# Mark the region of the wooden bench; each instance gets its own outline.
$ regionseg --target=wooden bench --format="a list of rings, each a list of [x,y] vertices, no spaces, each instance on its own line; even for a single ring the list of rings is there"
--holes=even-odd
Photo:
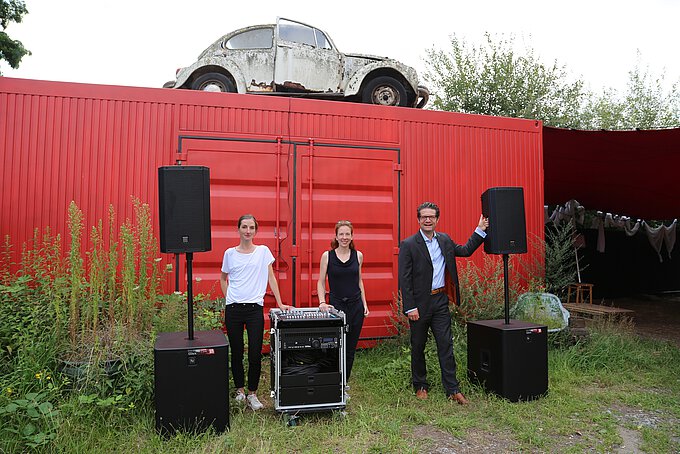
[[[634,313],[634,310],[620,308],[609,306],[604,306],[595,304],[573,303],[563,303],[564,308],[571,312],[593,316],[625,316]]]

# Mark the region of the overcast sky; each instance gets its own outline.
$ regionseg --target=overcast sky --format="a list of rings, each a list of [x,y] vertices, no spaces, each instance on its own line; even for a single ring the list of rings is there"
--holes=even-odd
[[[326,31],[341,51],[394,57],[424,73],[426,49],[449,49],[449,36],[454,34],[476,44],[482,42],[484,32],[514,34],[518,43],[528,43],[544,63],[557,62],[566,66],[574,77],[581,77],[597,92],[603,87],[625,88],[627,72],[635,66],[639,50],[644,65],[657,75],[665,73],[667,82],[680,81],[680,24],[680,0],[617,0],[527,1],[523,0],[447,1],[348,0],[331,2],[299,0],[290,1],[176,0],[26,0],[29,13],[21,24],[11,24],[6,31],[14,39],[20,40],[33,54],[24,58],[17,71],[2,63],[0,69],[5,76],[36,79],[149,87],[160,87],[174,76],[176,68],[192,64],[201,51],[223,34],[244,26],[274,22],[277,16],[299,20]]]

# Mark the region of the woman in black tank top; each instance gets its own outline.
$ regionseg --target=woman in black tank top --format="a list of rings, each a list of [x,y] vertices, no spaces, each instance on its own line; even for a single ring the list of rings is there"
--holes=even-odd
[[[346,337],[346,376],[349,381],[355,353],[363,323],[365,317],[369,315],[369,310],[366,301],[363,283],[361,276],[361,266],[363,262],[363,254],[354,248],[353,237],[353,227],[349,221],[339,221],[335,227],[336,238],[331,242],[332,249],[323,253],[321,258],[319,278],[317,286],[320,308],[323,312],[332,307],[345,313],[349,331]],[[329,299],[326,300],[325,278],[328,277],[329,289]]]

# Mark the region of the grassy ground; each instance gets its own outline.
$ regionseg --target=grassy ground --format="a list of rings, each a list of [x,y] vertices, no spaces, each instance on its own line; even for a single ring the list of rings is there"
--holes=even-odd
[[[303,414],[298,426],[288,427],[281,414],[274,412],[268,394],[268,357],[263,359],[264,380],[260,388],[266,408],[256,413],[231,402],[231,430],[224,433],[180,434],[166,440],[155,433],[152,404],[126,412],[107,407],[78,414],[78,401],[62,406],[57,437],[49,450],[55,452],[115,452],[128,453],[151,452],[245,452],[315,452],[319,453],[452,452],[462,453],[493,452],[614,452],[680,452],[680,349],[668,343],[637,338],[626,324],[604,324],[595,328],[587,342],[559,347],[551,344],[549,355],[549,394],[532,402],[510,403],[470,384],[466,378],[465,334],[462,330],[456,334],[456,353],[463,389],[472,404],[464,407],[447,402],[441,387],[435,349],[428,349],[428,363],[431,392],[428,401],[419,401],[414,397],[409,384],[410,371],[408,346],[397,341],[358,352],[351,384],[351,398],[345,415],[337,413]],[[11,444],[3,443],[5,450],[12,451]]]

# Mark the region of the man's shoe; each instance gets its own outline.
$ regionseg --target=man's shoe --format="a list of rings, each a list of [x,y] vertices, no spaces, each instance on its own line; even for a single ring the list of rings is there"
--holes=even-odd
[[[469,402],[461,392],[457,392],[459,393],[452,394],[448,396],[448,400],[454,401],[461,405],[467,405],[470,403]]]
[[[235,395],[235,400],[240,403],[245,402],[246,398],[244,391],[238,390]]]
[[[427,390],[423,388],[421,388],[416,391],[416,397],[421,400],[426,400],[428,395]]]
[[[259,410],[263,408],[263,405],[259,400],[256,394],[248,394],[247,397],[247,401],[250,408],[255,411]]]

